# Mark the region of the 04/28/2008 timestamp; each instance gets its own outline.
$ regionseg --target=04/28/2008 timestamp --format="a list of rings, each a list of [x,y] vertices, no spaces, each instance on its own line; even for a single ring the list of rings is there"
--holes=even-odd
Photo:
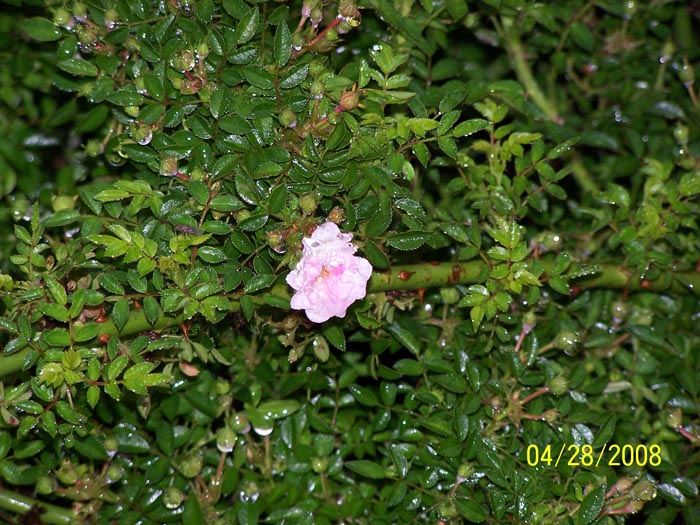
[[[553,448],[551,444],[543,446],[532,444],[527,447],[526,454],[527,465],[533,466],[544,465],[558,467],[561,463],[573,467],[624,466],[628,467],[632,466],[643,467],[648,465],[653,467],[661,465],[661,447],[657,444],[646,445],[642,444],[633,445],[629,444],[622,445],[605,443],[600,449],[596,450],[590,445],[563,444],[557,448]]]

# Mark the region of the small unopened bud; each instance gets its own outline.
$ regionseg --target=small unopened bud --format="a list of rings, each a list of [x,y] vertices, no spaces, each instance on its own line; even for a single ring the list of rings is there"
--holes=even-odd
[[[311,19],[313,25],[316,26],[320,23],[323,17],[323,12],[321,7],[320,6],[316,6],[311,9],[309,14],[309,18]]]
[[[53,20],[56,25],[69,29],[73,27],[74,24],[73,19],[70,13],[67,9],[63,8],[59,8],[54,11],[54,15]]]
[[[314,81],[313,81],[310,87],[310,92],[313,98],[321,98],[323,94],[325,87],[323,82],[316,80]]]
[[[637,499],[645,501],[649,501],[656,496],[656,488],[653,482],[652,482],[647,479],[642,479],[635,484],[632,490],[632,495]]]
[[[53,479],[47,476],[42,476],[37,479],[35,486],[35,490],[37,494],[47,495],[52,493],[55,489],[55,483]]]
[[[85,5],[81,2],[76,2],[73,4],[72,11],[73,17],[80,22],[84,22],[87,18],[87,9]]]
[[[665,422],[668,427],[675,429],[681,426],[683,417],[682,418],[682,413],[680,409],[674,409],[666,413],[666,418]]]
[[[310,215],[315,212],[318,202],[316,196],[308,193],[303,195],[299,199],[299,206],[301,210],[305,213]]]
[[[161,175],[168,176],[173,176],[177,173],[178,169],[178,162],[176,158],[172,157],[167,157],[161,161],[159,170]]]
[[[358,107],[359,103],[359,93],[356,91],[344,91],[341,96],[338,105],[341,111],[350,111]]]
[[[278,117],[279,121],[281,125],[287,128],[292,128],[296,127],[297,123],[296,116],[292,110],[288,108],[284,108],[280,113]]]
[[[327,31],[326,30],[325,37],[326,41],[331,42],[335,41],[338,37],[338,31],[336,28],[332,28]]]
[[[107,29],[113,29],[116,25],[120,18],[118,12],[114,9],[108,9],[104,15],[104,24]]]
[[[552,408],[545,411],[542,415],[542,419],[549,424],[553,424],[557,419],[559,415],[559,414],[558,410]]]
[[[580,338],[575,332],[566,330],[561,330],[557,335],[554,342],[556,348],[563,350],[567,355],[575,355],[578,351],[578,347],[580,342]]]
[[[187,478],[193,478],[200,474],[203,465],[202,458],[198,455],[193,454],[184,458],[179,467],[180,472]]]
[[[314,472],[319,474],[325,472],[328,467],[328,459],[324,457],[314,457],[311,461],[312,468]]]
[[[631,488],[634,482],[631,478],[627,477],[620,477],[613,487],[619,493],[627,493]]]
[[[237,435],[231,428],[225,427],[218,431],[216,439],[216,444],[217,448],[220,452],[227,453],[231,452],[236,444],[237,439]]]
[[[205,42],[201,42],[201,43],[197,45],[196,51],[197,57],[201,60],[205,58],[209,55],[210,51],[210,49],[207,43]]]
[[[169,63],[176,71],[182,72],[189,71],[193,69],[196,63],[195,56],[193,52],[189,50],[185,50],[175,55],[170,59]]]
[[[176,509],[183,503],[184,499],[184,494],[179,488],[175,487],[168,487],[163,494],[163,502],[165,507],[169,509]]]
[[[468,463],[462,463],[458,468],[457,474],[459,478],[465,480],[471,477],[474,473],[474,466]]]
[[[328,215],[328,221],[333,223],[338,224],[342,223],[345,219],[346,214],[344,209],[335,205],[330,211]]]
[[[271,230],[266,233],[266,239],[267,243],[270,247],[276,251],[283,245],[285,240],[283,232],[279,230]]]
[[[549,386],[550,392],[555,395],[558,396],[565,394],[568,390],[568,382],[566,378],[561,375],[557,375],[551,379]]]

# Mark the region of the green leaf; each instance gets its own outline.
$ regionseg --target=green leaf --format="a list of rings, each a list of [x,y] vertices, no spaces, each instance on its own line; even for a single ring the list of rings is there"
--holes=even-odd
[[[369,407],[374,407],[379,405],[379,400],[375,392],[368,387],[364,387],[356,384],[352,384],[348,389],[353,396],[358,401],[362,404]]]
[[[487,120],[479,118],[475,118],[462,122],[455,127],[453,131],[453,136],[458,137],[463,137],[468,136],[481,130],[485,129],[489,126],[489,122]]]
[[[396,323],[394,323],[388,327],[389,332],[414,355],[420,355],[420,346],[418,341],[412,333],[408,329],[404,328]]]
[[[128,362],[128,356],[124,355],[120,355],[107,365],[105,375],[105,376],[108,381],[114,381],[122,372],[125,368]]]
[[[74,223],[81,217],[80,213],[76,210],[61,210],[48,217],[44,221],[44,225],[47,227],[56,227],[63,226]]]
[[[213,264],[217,264],[223,262],[227,260],[226,256],[222,250],[218,248],[210,246],[202,246],[198,248],[197,254],[199,258],[208,263]]]
[[[587,525],[593,522],[598,516],[602,510],[605,499],[605,485],[601,485],[591,490],[584,498],[579,507],[577,515],[577,525]]]
[[[272,400],[260,404],[257,408],[258,412],[267,417],[274,420],[287,417],[298,411],[302,404],[295,400]]]
[[[330,343],[336,348],[342,351],[346,351],[346,342],[344,333],[341,327],[334,325],[329,325],[323,329],[323,334]]]
[[[22,21],[21,24],[22,29],[25,30],[30,37],[38,41],[47,42],[58,40],[62,34],[60,30],[48,19],[41,17],[33,17]]]
[[[70,334],[67,330],[63,329],[53,329],[42,332],[41,339],[44,343],[50,346],[59,347],[67,347],[71,345],[71,338]]]
[[[399,250],[406,251],[414,250],[422,246],[431,236],[430,232],[413,231],[392,235],[387,241],[388,245]]]
[[[384,479],[385,475],[384,469],[377,463],[367,460],[356,460],[352,461],[347,461],[343,464],[348,468],[359,475],[373,479]]]
[[[64,287],[60,284],[54,279],[47,276],[45,279],[47,289],[48,289],[50,297],[57,303],[61,305],[67,305],[67,295]]]
[[[124,298],[120,298],[113,305],[111,314],[112,320],[117,328],[117,329],[121,330],[124,326],[128,320],[129,316],[130,308],[130,303],[128,299]]]
[[[109,273],[104,273],[99,278],[100,285],[107,291],[115,295],[124,295],[125,291],[122,285],[114,275]]]
[[[291,55],[292,45],[292,35],[286,22],[282,21],[277,27],[274,43],[274,56],[278,67],[283,67],[288,62]]]
[[[258,275],[253,277],[245,283],[244,288],[244,292],[247,294],[252,294],[263,289],[267,288],[273,284],[275,280],[275,275]]]
[[[67,58],[56,63],[57,67],[66,72],[78,76],[97,76],[99,73],[97,66],[83,59],[77,58]]]
[[[254,7],[247,11],[247,12],[240,20],[236,27],[234,35],[234,39],[237,44],[243,44],[251,40],[255,33],[258,24],[259,14],[257,7]]]
[[[160,307],[157,300],[152,296],[146,296],[143,300],[143,307],[146,318],[150,324],[154,324],[158,319],[160,315]]]
[[[52,303],[51,304],[47,304],[42,307],[41,310],[44,314],[60,322],[68,322],[70,319],[68,309],[64,306],[58,304]]]

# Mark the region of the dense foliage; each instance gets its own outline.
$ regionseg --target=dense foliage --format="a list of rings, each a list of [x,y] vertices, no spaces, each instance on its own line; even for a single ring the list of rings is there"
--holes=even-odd
[[[91,0],[71,2],[11,0],[0,11],[0,380],[0,520],[9,523],[393,524],[398,523],[700,524],[700,339],[697,334],[700,236],[700,106],[695,78],[700,64],[700,23],[695,5],[675,1],[569,0],[541,4],[524,0],[357,0],[286,2],[259,0]],[[301,257],[302,241],[324,222],[339,224],[374,268],[366,297],[351,306],[346,316],[315,324],[291,305],[287,277]]]

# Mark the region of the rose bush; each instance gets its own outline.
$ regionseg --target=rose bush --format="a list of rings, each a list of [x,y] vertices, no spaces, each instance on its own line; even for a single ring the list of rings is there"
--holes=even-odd
[[[700,165],[697,72],[700,54],[697,10],[684,2],[474,0],[414,1],[117,0],[69,1],[11,0],[0,11],[0,424],[0,523],[130,524],[531,523],[581,525],[700,523],[700,355],[697,338]]]

